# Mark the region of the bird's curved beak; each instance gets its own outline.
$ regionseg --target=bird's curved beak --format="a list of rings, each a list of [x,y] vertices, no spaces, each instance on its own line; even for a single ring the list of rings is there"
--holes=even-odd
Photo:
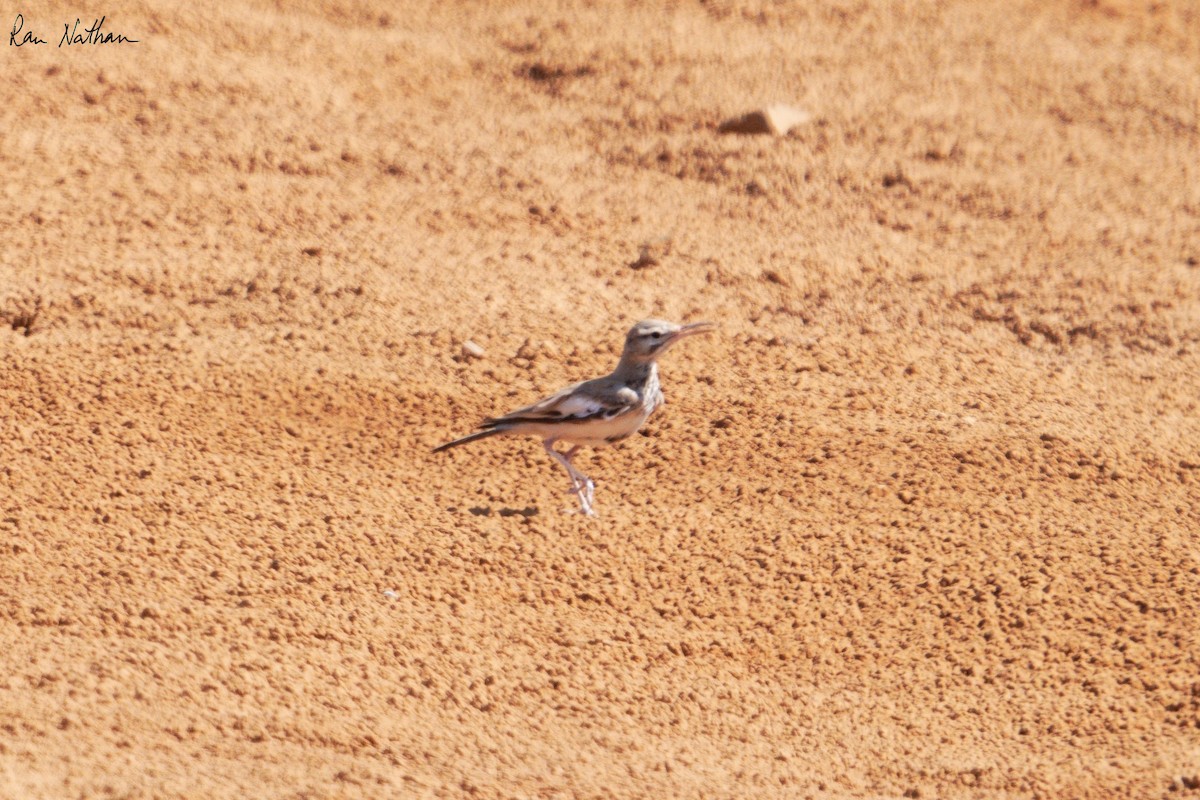
[[[673,334],[672,339],[678,339],[700,334],[705,334],[711,332],[716,327],[713,323],[707,322],[695,322],[683,326]]]

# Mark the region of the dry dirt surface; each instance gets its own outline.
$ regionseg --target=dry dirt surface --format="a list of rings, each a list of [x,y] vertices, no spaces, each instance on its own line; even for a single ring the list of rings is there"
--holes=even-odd
[[[232,2],[201,6],[113,0],[85,12],[134,42],[57,46],[79,4],[8,6],[46,44],[0,47],[0,798],[1197,798],[1200,788],[1200,6],[1195,0],[1020,3],[534,3]],[[578,458],[598,483],[596,520],[573,513],[565,476],[532,439],[495,439],[436,455],[429,450],[490,416],[612,367],[626,328],[640,317],[716,321],[720,332],[676,347],[661,364],[668,404],[631,441]],[[722,122],[780,102],[812,115],[784,136],[720,133]]]

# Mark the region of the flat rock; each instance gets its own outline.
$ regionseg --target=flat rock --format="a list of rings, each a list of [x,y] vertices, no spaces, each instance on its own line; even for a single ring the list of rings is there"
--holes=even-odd
[[[736,118],[726,120],[720,124],[718,131],[722,133],[757,134],[770,134],[783,137],[793,128],[811,120],[811,114],[802,110],[787,105],[777,104],[759,110],[755,110]]]

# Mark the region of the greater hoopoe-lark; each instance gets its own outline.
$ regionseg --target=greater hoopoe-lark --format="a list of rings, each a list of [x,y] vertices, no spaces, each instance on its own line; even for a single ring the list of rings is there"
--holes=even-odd
[[[593,516],[594,482],[575,468],[571,461],[582,446],[600,447],[614,444],[632,435],[664,401],[659,382],[656,360],[676,342],[688,336],[710,332],[713,327],[710,323],[700,322],[681,326],[660,320],[643,320],[629,329],[619,363],[609,375],[569,386],[542,400],[499,417],[485,419],[480,425],[481,430],[437,447],[435,453],[477,440],[501,434],[528,434],[542,437],[545,450],[565,468],[584,513]],[[572,447],[563,453],[553,445],[560,440],[571,443]]]

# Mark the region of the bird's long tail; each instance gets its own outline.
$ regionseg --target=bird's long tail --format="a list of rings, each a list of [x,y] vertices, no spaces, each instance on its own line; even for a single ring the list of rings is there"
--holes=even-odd
[[[434,448],[432,452],[437,453],[454,447],[499,434],[504,433],[506,429],[500,428],[490,428],[492,429],[482,430],[454,440]]]

